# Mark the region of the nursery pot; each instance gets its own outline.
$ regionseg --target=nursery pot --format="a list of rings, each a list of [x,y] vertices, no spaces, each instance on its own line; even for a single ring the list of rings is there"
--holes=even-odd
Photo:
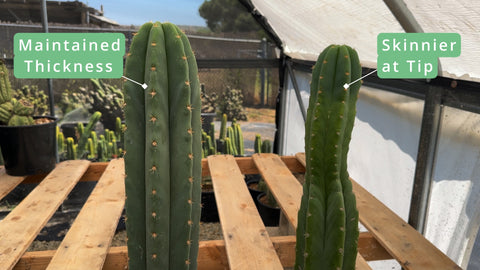
[[[208,134],[209,134],[210,128],[211,128],[211,124],[216,116],[218,114],[214,113],[201,113],[202,123],[202,130]]]
[[[263,197],[267,195],[264,193],[260,193],[257,197],[256,201],[258,204],[257,208],[260,215],[265,226],[277,226],[279,225],[280,213],[280,208],[273,207],[269,205],[263,203],[261,199]]]
[[[254,200],[256,206],[258,207],[257,197],[264,192],[258,190],[251,187],[253,185],[257,186],[260,180],[258,179],[253,178],[253,179],[248,180],[246,183],[249,191],[251,195],[253,200]]]
[[[0,126],[0,147],[2,151],[6,173],[10,175],[18,176],[47,173],[55,168],[56,160],[56,129],[57,119],[53,117],[42,116],[33,118],[47,118],[53,120],[52,122],[43,124],[23,126]]]
[[[201,210],[201,216],[200,220],[203,222],[219,222],[219,218],[215,197],[213,189],[212,191],[202,191],[201,198],[202,209]]]

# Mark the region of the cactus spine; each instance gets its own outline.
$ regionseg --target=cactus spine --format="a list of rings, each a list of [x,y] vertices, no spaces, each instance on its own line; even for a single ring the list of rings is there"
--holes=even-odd
[[[148,87],[145,91],[139,86],[130,82],[125,82],[124,87],[126,105],[125,110],[126,129],[125,134],[126,205],[129,264],[129,269],[196,269],[197,263],[201,187],[200,189],[202,145],[201,147],[200,89],[195,58],[186,37],[176,25],[164,23],[145,23],[134,38],[126,61],[126,76],[134,80],[147,83]]]
[[[298,217],[296,256],[295,269],[355,269],[358,235],[358,212],[356,208],[356,203],[347,171],[347,154],[356,111],[356,100],[361,83],[352,84],[348,89],[344,89],[343,85],[361,77],[361,68],[357,54],[351,47],[331,45],[320,54],[312,73],[311,92],[305,130],[306,173],[302,199]]]

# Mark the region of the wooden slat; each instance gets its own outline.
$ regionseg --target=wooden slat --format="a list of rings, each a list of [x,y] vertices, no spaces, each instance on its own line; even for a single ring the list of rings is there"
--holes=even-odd
[[[69,161],[60,163],[16,208],[12,210],[8,216],[0,222],[0,269],[12,269],[22,255],[51,217],[87,169],[90,162],[85,160]]]
[[[117,159],[111,161],[74,222],[65,237],[48,267],[47,270],[62,270],[67,269],[72,270],[79,269],[77,270],[90,269],[88,270],[102,269],[106,257],[120,217],[124,206],[125,198],[124,175],[124,164],[123,159]]]
[[[301,185],[285,165],[278,155],[272,154],[254,154],[252,157],[256,166],[260,172],[269,189],[273,194],[285,215],[295,229],[297,226],[298,213],[303,192]]]
[[[20,177],[7,175],[6,172],[5,168],[2,166],[0,166],[0,200],[8,194],[19,184],[23,181],[25,177],[21,176]]]
[[[230,269],[243,269],[247,270],[258,269],[283,269],[280,261],[277,255],[264,225],[257,211],[254,203],[244,181],[244,178],[233,156],[224,155],[208,156],[208,162],[211,174],[216,200],[227,252]]]
[[[404,269],[462,269],[457,265],[417,231],[357,183],[352,179],[353,189],[357,199],[357,207],[359,211],[359,217],[361,222],[396,260],[401,264]]]
[[[88,169],[84,174],[79,181],[80,182],[91,181],[98,181],[105,170],[108,164],[108,162],[94,162],[96,163],[91,163]],[[21,183],[23,184],[38,183],[42,181],[46,176],[46,174],[39,174],[35,175],[31,175],[25,178],[25,180]]]
[[[226,249],[225,248],[225,242],[222,240],[211,240],[209,241],[201,241],[199,246],[198,263],[198,270],[222,270],[229,269]],[[13,270],[44,270],[47,266],[55,252],[53,249],[48,251],[37,251],[25,253]],[[293,267],[295,256],[294,252],[295,244],[295,236],[275,236],[271,238],[274,247],[284,267]],[[113,270],[126,269],[128,261],[127,246],[123,246],[119,247],[110,247],[103,269],[104,270]]]

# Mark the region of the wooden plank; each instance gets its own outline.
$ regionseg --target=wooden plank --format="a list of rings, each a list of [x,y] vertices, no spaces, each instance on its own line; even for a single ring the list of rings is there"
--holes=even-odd
[[[0,269],[12,269],[22,255],[64,200],[83,174],[88,168],[90,162],[85,160],[77,160],[75,161],[68,161],[60,163],[27,197],[0,222]]]
[[[264,225],[257,211],[254,203],[244,181],[244,178],[233,156],[226,155],[208,156],[208,163],[210,170],[220,219],[225,242],[230,269],[244,269],[248,270],[257,269],[283,269],[280,261],[277,255]]]
[[[301,185],[285,165],[278,155],[272,154],[254,154],[252,157],[256,166],[260,172],[268,187],[275,197],[277,202],[285,215],[295,229],[297,226],[297,221],[303,190]]]
[[[76,269],[80,270],[87,269],[102,269],[106,257],[120,217],[122,213],[125,201],[124,172],[124,164],[123,159],[116,159],[111,161],[74,222],[65,237],[53,258],[47,269],[50,270]]]
[[[79,181],[80,182],[91,181],[98,181],[105,170],[108,164],[108,162],[94,162],[96,163],[91,163],[88,169],[84,174]],[[25,180],[21,184],[37,183],[41,182],[46,176],[46,174],[39,174],[35,175],[31,175],[25,178]]]
[[[382,246],[401,264],[404,269],[462,269],[457,265],[417,231],[357,183],[352,179],[353,189],[357,199],[357,207],[359,211],[361,223],[370,231]]]
[[[23,176],[11,176],[7,174],[5,169],[4,166],[0,166],[0,200],[8,194],[19,184],[23,181],[25,177]]]

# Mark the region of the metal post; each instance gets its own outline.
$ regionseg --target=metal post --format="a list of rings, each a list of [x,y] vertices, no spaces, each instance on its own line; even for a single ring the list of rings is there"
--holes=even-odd
[[[307,111],[303,102],[298,84],[290,62],[287,62],[287,66],[288,70],[296,96],[302,115],[304,122],[306,121],[307,115]]]
[[[47,79],[48,94],[49,98],[49,104],[50,114],[53,118],[55,116],[54,103],[54,99],[53,88],[52,79]],[[48,18],[47,11],[46,0],[42,0],[41,3],[41,10],[42,8],[41,17],[42,21],[43,29],[45,33],[48,33]]]
[[[435,165],[435,159],[442,118],[442,88],[438,88],[433,86],[429,86],[426,93],[423,116],[419,142],[414,180],[409,217],[409,223],[421,233],[425,232],[426,217],[428,210],[429,200]]]
[[[422,28],[406,5],[402,0],[384,0],[384,2],[390,10],[402,27],[407,33],[422,33],[424,32]]]

